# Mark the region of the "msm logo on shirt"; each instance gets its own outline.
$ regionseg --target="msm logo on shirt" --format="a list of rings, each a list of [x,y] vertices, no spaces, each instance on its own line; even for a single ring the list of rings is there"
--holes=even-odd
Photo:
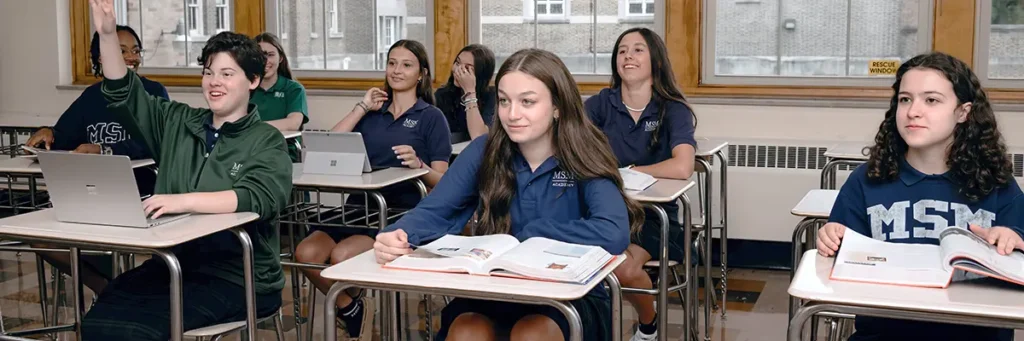
[[[403,126],[407,128],[415,128],[418,123],[418,120],[413,120],[408,118],[407,117],[403,123]]]
[[[118,122],[99,122],[87,126],[86,128],[90,143],[97,144],[109,144],[118,143],[130,138],[128,134]]]
[[[229,173],[231,177],[237,177],[243,165],[240,163],[235,162],[232,167]]]
[[[979,209],[975,212],[969,206],[959,203],[951,203],[940,200],[924,199],[916,202],[911,205],[910,201],[903,201],[895,202],[888,208],[881,204],[868,207],[867,212],[870,220],[871,234],[874,239],[885,241],[914,238],[927,238],[938,239],[942,230],[950,226],[958,226],[966,228],[971,224],[975,224],[985,228],[992,227],[997,215],[984,209]],[[886,233],[882,229],[887,225],[892,225],[892,232]],[[912,219],[912,225],[912,230],[908,230],[908,221]],[[952,210],[952,221],[947,218]]]
[[[569,172],[565,171],[555,171],[552,177],[552,187],[574,187],[576,183],[575,178]]]
[[[660,123],[659,121],[647,121],[645,122],[644,123],[644,131],[647,132],[651,132],[655,130],[656,130]]]
[[[284,98],[285,96],[286,95],[282,92],[274,92],[274,97],[277,98]]]

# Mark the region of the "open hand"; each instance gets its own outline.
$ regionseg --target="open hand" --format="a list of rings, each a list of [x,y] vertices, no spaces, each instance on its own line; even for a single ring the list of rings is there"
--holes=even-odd
[[[974,233],[996,247],[997,252],[1001,255],[1008,255],[1016,249],[1024,251],[1024,241],[1018,233],[1010,228],[999,226],[989,228],[985,228],[974,224],[970,224],[969,229]]]
[[[116,15],[114,9],[114,0],[89,0],[92,14],[92,21],[95,29],[100,35],[109,34],[115,34],[116,28]]]
[[[187,213],[192,211],[189,206],[192,201],[187,194],[170,194],[166,195],[155,195],[143,201],[143,207],[146,215],[152,219],[155,219],[167,214],[172,214]]]

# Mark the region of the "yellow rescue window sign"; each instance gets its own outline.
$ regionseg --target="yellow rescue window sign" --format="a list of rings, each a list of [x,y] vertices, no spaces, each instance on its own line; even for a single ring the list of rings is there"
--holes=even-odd
[[[900,60],[869,60],[869,76],[884,75],[895,75],[900,64]]]

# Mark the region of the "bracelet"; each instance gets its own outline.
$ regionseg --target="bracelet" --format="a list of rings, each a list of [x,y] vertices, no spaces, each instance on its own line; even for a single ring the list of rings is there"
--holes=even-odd
[[[465,106],[469,104],[476,103],[478,102],[478,99],[476,98],[470,98],[472,99],[467,99],[462,101],[462,104]]]
[[[475,97],[475,92],[466,92],[461,98],[464,102],[465,100],[465,99],[471,95],[474,95]]]
[[[364,113],[369,112],[369,110],[367,106],[361,101],[357,102],[356,106],[362,108],[364,112]]]
[[[467,105],[465,105],[465,109],[467,110],[474,109],[478,108],[478,105],[474,103],[470,103]]]
[[[425,164],[422,159],[418,157],[417,159],[420,163],[420,167],[419,168],[421,169],[425,167],[426,167]]]

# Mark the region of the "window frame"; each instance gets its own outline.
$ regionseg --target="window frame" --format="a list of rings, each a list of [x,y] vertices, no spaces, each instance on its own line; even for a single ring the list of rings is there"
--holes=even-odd
[[[206,35],[204,24],[205,20],[204,14],[205,0],[186,0],[184,12],[185,30],[189,37],[205,37]],[[190,15],[193,10],[195,10],[195,16],[197,20],[190,20]],[[194,24],[195,28],[191,28],[189,24]],[[191,3],[194,1],[195,4]]]
[[[218,33],[229,30],[232,26],[231,17],[231,0],[214,0],[215,19],[214,22],[214,33]],[[219,22],[223,24],[223,29],[216,24]]]
[[[991,39],[992,19],[992,0],[979,0],[975,2],[976,7],[974,53],[974,62],[973,67],[980,81],[985,88],[1020,90],[1024,90],[1024,78],[1019,79],[993,78],[989,77]]]
[[[524,23],[569,23],[571,16],[571,8],[572,0],[522,0],[523,6],[523,15]],[[550,14],[550,9],[553,4],[562,4],[562,14]],[[536,10],[539,1],[543,1],[546,9],[548,13],[542,14],[538,14]],[[478,2],[481,0],[469,0],[472,2]]]
[[[891,85],[894,77],[844,76],[824,76],[820,77],[804,76],[783,76],[769,75],[765,76],[745,75],[738,76],[730,75],[719,75],[715,74],[716,60],[716,30],[718,1],[708,0],[701,13],[703,26],[701,36],[702,51],[701,58],[704,62],[700,71],[702,84],[725,86],[836,86],[859,87],[882,87]],[[934,28],[934,11],[933,0],[917,0],[919,13],[918,17],[919,29],[917,40],[917,51],[928,51],[932,49],[932,32]],[[847,39],[847,51],[849,49],[851,39]],[[847,33],[850,33],[850,23],[847,23]],[[847,63],[851,56],[847,52]],[[847,0],[848,4],[857,0]],[[846,18],[850,19],[850,12]]]

